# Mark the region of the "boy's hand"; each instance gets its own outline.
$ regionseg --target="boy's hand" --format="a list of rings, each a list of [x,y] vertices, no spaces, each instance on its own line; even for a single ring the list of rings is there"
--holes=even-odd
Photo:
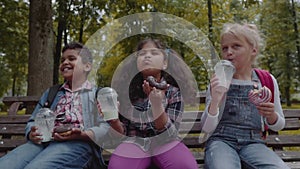
[[[65,135],[63,136],[58,133],[54,133],[54,140],[59,141],[77,140],[90,140],[90,136],[88,136],[88,133],[84,131],[83,131],[79,128],[72,128],[72,129],[69,135]]]
[[[41,136],[43,135],[37,131],[39,129],[35,126],[33,126],[32,125],[31,130],[29,134],[29,141],[30,139],[33,143],[37,144],[41,144],[41,142],[43,139]]]

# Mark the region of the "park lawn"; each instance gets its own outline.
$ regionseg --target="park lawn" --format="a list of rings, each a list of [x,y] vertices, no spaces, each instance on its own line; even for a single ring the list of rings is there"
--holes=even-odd
[[[295,104],[291,104],[293,105],[289,107],[287,106],[285,105],[287,104],[282,104],[282,108],[285,109],[300,109],[300,103],[293,103]]]
[[[16,113],[19,115],[24,115],[26,110],[24,109],[20,110]],[[7,115],[7,112],[0,112],[0,116],[3,115]]]

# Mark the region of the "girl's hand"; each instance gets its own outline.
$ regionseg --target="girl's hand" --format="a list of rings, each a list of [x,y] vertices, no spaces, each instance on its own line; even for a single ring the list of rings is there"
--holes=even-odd
[[[266,102],[268,103],[260,103],[257,107],[259,114],[266,118],[267,118],[267,120],[269,124],[273,124],[276,123],[276,122],[278,118],[277,113],[275,111],[274,107],[274,103],[270,102]]]
[[[151,87],[148,81],[144,80],[143,89],[144,92],[148,95],[151,105],[153,115],[154,119],[157,119],[163,112],[164,114],[164,106],[163,102],[165,98],[165,90],[161,90],[154,87]],[[169,83],[168,86],[166,87],[169,87]]]
[[[153,90],[148,81],[144,80],[144,82],[142,86],[143,87],[143,91],[145,92],[148,97],[149,95],[152,90]]]
[[[29,134],[29,141],[30,139],[33,143],[37,144],[41,144],[41,142],[43,139],[41,136],[43,135],[36,130],[39,129],[35,126],[33,126],[32,125],[31,130]]]
[[[163,90],[156,89],[154,86],[153,89],[150,93],[149,98],[151,105],[153,116],[153,117],[155,120],[159,119],[159,117],[165,118],[161,115],[164,113],[165,113],[165,109],[163,101],[164,101],[165,97],[165,91]]]
[[[151,103],[152,106],[161,105],[162,105],[163,101],[165,98],[165,92],[166,91],[157,89],[155,88],[156,87],[152,88],[152,90],[149,95],[149,99]]]
[[[219,105],[224,95],[224,92],[221,92],[216,89],[220,86],[219,85],[220,81],[219,81],[218,77],[214,74],[211,79],[210,82],[210,87],[211,101],[209,106],[208,113],[214,116],[215,115],[217,114],[219,109]]]
[[[144,84],[142,85],[143,89],[143,90],[147,95],[148,96],[152,106],[161,105],[163,101],[164,98],[165,100],[165,90],[161,90],[154,87],[151,87],[148,81],[144,80]]]
[[[212,103],[213,101],[216,105],[220,105],[219,104],[222,99],[224,95],[224,92],[221,92],[217,90],[218,87],[220,82],[217,76],[214,74],[211,79],[210,82],[210,91],[212,99]]]

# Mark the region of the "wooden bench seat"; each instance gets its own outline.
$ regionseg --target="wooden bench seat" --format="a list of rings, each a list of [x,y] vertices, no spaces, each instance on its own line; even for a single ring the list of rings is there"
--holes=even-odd
[[[286,120],[286,124],[282,132],[269,132],[266,141],[266,145],[273,149],[291,168],[300,168],[300,121],[299,123],[300,115],[300,109],[292,110],[287,108],[284,112]],[[10,98],[4,98],[4,103],[9,106],[13,106],[13,108],[9,108],[9,114],[0,116],[0,157],[4,155],[9,151],[27,141],[24,136],[25,127],[30,114],[21,115],[17,115],[17,111],[27,106],[27,102],[30,105],[36,104],[38,101],[38,97],[29,97],[31,98],[23,97],[14,100],[11,96]],[[203,168],[204,158],[204,154],[203,150],[204,144],[199,144],[198,140],[200,132],[200,122],[202,111],[197,112],[195,111],[186,111],[183,115],[183,119],[182,123],[180,127],[180,133],[189,133],[183,138],[183,142],[191,149],[199,165],[199,168]],[[108,163],[108,161],[111,153],[104,153],[104,157]],[[296,134],[290,134],[286,132],[299,132]],[[18,102],[19,107],[14,107],[16,106],[15,102]]]

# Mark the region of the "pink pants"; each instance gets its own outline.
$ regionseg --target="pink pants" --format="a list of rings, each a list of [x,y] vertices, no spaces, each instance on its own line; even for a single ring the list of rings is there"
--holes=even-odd
[[[118,146],[110,158],[109,163],[108,169],[122,169],[126,168],[135,169],[145,169],[150,166],[152,162],[161,169],[198,169],[197,163],[194,157],[188,148],[184,144],[179,141],[174,141],[157,148],[154,151],[153,156],[139,148],[137,145],[129,143],[123,143]]]

